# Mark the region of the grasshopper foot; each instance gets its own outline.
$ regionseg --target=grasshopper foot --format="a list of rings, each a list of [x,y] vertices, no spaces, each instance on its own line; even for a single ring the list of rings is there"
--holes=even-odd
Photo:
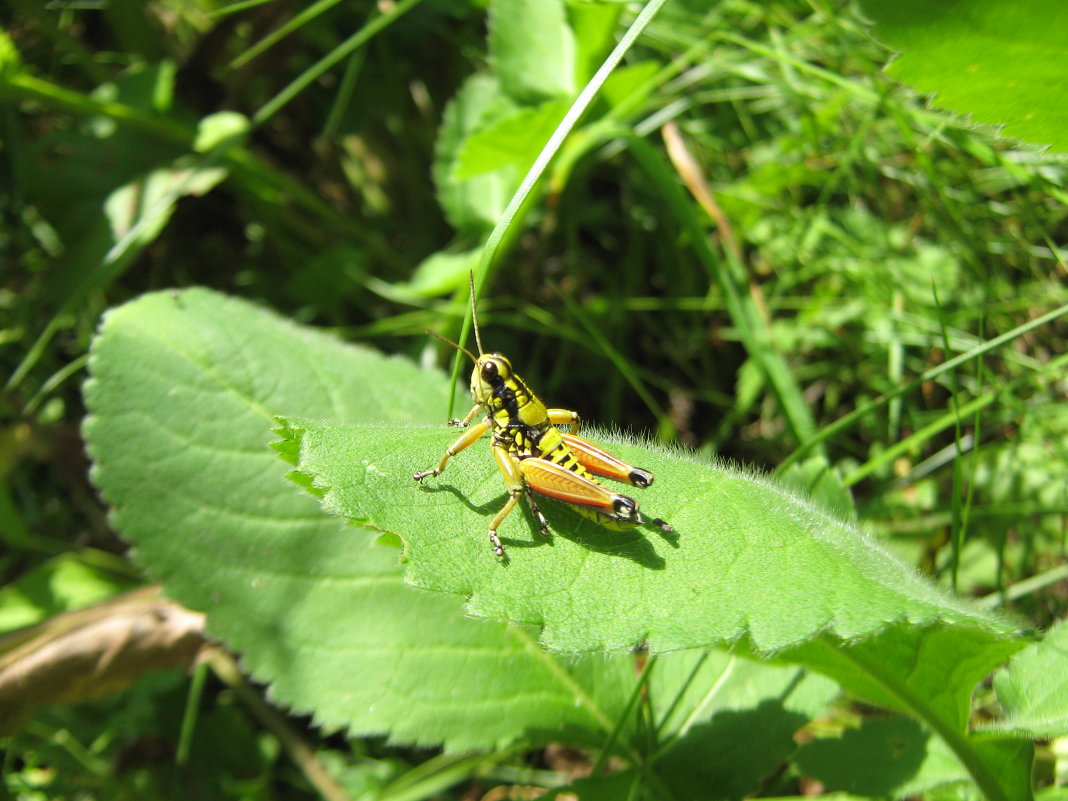
[[[489,531],[489,538],[495,554],[498,558],[505,559],[505,550],[495,530],[491,529]]]

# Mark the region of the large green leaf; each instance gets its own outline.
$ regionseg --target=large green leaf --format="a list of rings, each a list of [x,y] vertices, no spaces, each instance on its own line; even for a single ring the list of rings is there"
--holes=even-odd
[[[284,479],[286,468],[269,448],[273,415],[297,409],[344,420],[425,421],[446,407],[447,387],[443,377],[286,322],[255,307],[202,290],[152,294],[109,313],[93,345],[86,398],[91,414],[85,424],[95,482],[112,508],[115,527],[134,544],[136,558],[173,598],[208,615],[209,630],[239,652],[254,677],[269,683],[274,697],[327,723],[349,726],[355,733],[388,733],[395,740],[463,748],[500,744],[521,737],[593,740],[607,736],[635,678],[631,660],[586,660],[573,665],[544,653],[536,644],[536,633],[515,625],[473,620],[463,615],[461,598],[418,591],[402,583],[396,548],[372,544],[370,535],[323,513],[317,502]]]
[[[937,105],[971,116],[977,122],[1004,126],[1007,134],[1062,151],[1068,151],[1068,73],[1068,5],[1061,0],[1032,0],[1016,3],[999,0],[957,0],[953,2],[928,2],[924,0],[862,0],[863,11],[875,21],[875,35],[901,54],[890,64],[889,72],[924,93],[934,93]]]
[[[797,753],[797,765],[805,775],[817,779],[829,791],[849,791],[866,797],[885,798],[899,798],[915,796],[939,786],[967,781],[968,777],[963,767],[946,745],[914,720],[895,716],[887,718],[866,718],[857,729],[848,729],[839,737],[822,737],[802,746]]]
[[[961,725],[968,693],[978,677],[1019,646],[1008,625],[973,610],[920,579],[848,525],[762,479],[656,449],[620,444],[618,451],[658,471],[658,483],[642,496],[648,512],[672,518],[677,536],[646,528],[624,533],[606,531],[559,505],[543,504],[556,535],[547,544],[519,512],[502,528],[512,561],[500,564],[485,541],[486,522],[505,497],[496,469],[481,444],[461,455],[439,479],[417,486],[410,474],[435,462],[455,431],[425,425],[445,412],[449,388],[443,377],[287,322],[250,305],[201,290],[152,294],[109,313],[92,347],[85,432],[95,464],[93,475],[139,562],[179,601],[207,613],[209,630],[241,653],[245,665],[281,701],[359,734],[380,732],[402,742],[443,743],[452,748],[498,745],[518,738],[604,744],[634,689],[635,669],[631,656],[570,661],[539,648],[537,635],[559,648],[578,650],[632,645],[646,635],[658,649],[749,635],[756,647],[777,648],[823,631],[802,648],[780,652],[780,661],[814,667],[876,703],[909,711],[952,735]],[[742,660],[725,679],[721,654],[696,668],[692,652],[660,656],[648,693],[661,740],[643,761],[670,775],[695,754],[723,748],[726,722],[747,719],[769,734],[768,751],[782,758],[789,734],[818,708],[829,690],[786,667]],[[402,583],[395,537],[374,543],[370,534],[323,513],[313,495],[362,508],[356,517],[404,539],[410,578],[454,594],[420,592]],[[284,480],[288,467],[269,450],[276,418],[288,416],[290,437],[277,446],[307,471],[293,474],[312,494]],[[638,721],[624,719],[619,748],[637,759],[645,741]],[[732,787],[751,788],[767,761],[738,770],[719,760]],[[980,748],[957,738],[978,771],[986,764]],[[297,412],[334,422],[296,423]],[[468,611],[509,622],[470,619]]]
[[[1025,644],[1021,639],[1004,637],[987,627],[961,625],[933,625],[909,630],[893,626],[870,638],[844,644],[822,637],[779,655],[781,659],[804,665],[834,679],[851,692],[879,706],[909,712],[947,733],[964,732],[968,724],[970,696],[977,682],[1003,663]]]
[[[614,442],[618,455],[656,471],[658,484],[642,495],[649,513],[668,517],[678,530],[669,535],[652,526],[623,533],[605,530],[559,505],[541,504],[557,536],[545,542],[527,515],[514,514],[499,531],[511,555],[503,562],[494,556],[485,537],[487,521],[506,498],[494,461],[475,447],[454,457],[447,471],[427,485],[399,491],[413,465],[431,466],[453,434],[444,430],[346,425],[286,418],[279,449],[298,470],[293,474],[331,509],[353,520],[400,535],[405,540],[409,579],[423,586],[472,596],[468,608],[483,615],[541,625],[548,646],[569,651],[609,649],[644,640],[656,651],[747,636],[755,649],[779,650],[779,660],[813,668],[870,702],[914,715],[939,734],[974,783],[993,798],[1027,797],[1029,752],[1020,741],[994,741],[968,735],[969,702],[976,683],[1023,646],[1010,623],[989,617],[927,583],[842,519],[763,479],[654,448]],[[716,732],[714,727],[691,734],[674,752],[685,755],[665,775],[692,763],[700,741]],[[919,775],[902,777],[906,787],[925,780]]]
[[[532,525],[527,510],[514,512],[499,530],[510,557],[503,564],[493,554],[486,535],[490,518],[504,504],[506,493],[486,443],[479,443],[454,458],[441,476],[416,484],[410,474],[434,466],[456,433],[445,428],[352,425],[286,417],[288,456],[323,497],[327,507],[351,520],[399,535],[405,541],[409,580],[418,586],[470,596],[468,609],[478,615],[543,626],[543,640],[550,648],[573,652],[624,648],[646,640],[654,651],[703,646],[748,635],[758,650],[782,649],[827,630],[843,639],[859,638],[900,622],[915,624],[938,621],[969,625],[991,632],[1008,632],[1012,628],[923,580],[853,526],[759,476],[659,448],[629,444],[608,437],[616,454],[657,474],[656,484],[646,491],[636,490],[647,513],[670,520],[676,531],[667,535],[652,525],[624,532],[612,532],[549,500],[541,505],[556,536],[546,542]]]
[[[970,783],[973,778],[960,759],[946,744],[912,720],[898,717],[864,719],[858,729],[845,731],[841,737],[819,739],[802,747],[797,754],[797,765],[804,774],[819,780],[828,791],[848,791],[867,798],[972,797],[969,793],[951,792],[944,796],[935,795],[936,788]],[[987,798],[1023,801],[1032,797],[1030,776],[1033,748],[1028,741],[998,741],[975,738],[969,745],[969,756],[980,761],[992,784],[984,789]]]

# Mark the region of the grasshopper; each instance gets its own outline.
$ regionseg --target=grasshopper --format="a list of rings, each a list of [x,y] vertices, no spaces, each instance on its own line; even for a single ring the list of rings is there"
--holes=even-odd
[[[581,422],[578,412],[547,407],[518,375],[504,354],[483,352],[475,307],[473,271],[470,276],[472,315],[479,356],[458,344],[428,331],[465,354],[474,362],[470,387],[474,405],[463,419],[450,419],[447,425],[468,428],[446,450],[437,467],[413,474],[416,481],[442,474],[450,459],[491,432],[491,450],[510,496],[489,525],[489,539],[496,555],[502,559],[506,553],[497,532],[506,517],[513,511],[521,495],[526,497],[543,537],[549,538],[548,523],[534,500],[533,493],[556,499],[603,526],[618,531],[644,524],[637,500],[615,492],[600,483],[597,477],[606,477],[644,489],[652,484],[653,473],[626,463],[577,435]],[[651,521],[665,531],[673,531],[667,523],[657,518]],[[469,426],[483,409],[486,415],[479,423]],[[568,427],[565,434],[559,427]]]

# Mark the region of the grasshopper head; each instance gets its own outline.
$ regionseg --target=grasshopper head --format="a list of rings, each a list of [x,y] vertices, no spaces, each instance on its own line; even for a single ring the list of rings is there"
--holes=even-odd
[[[496,390],[502,386],[513,374],[512,367],[508,359],[500,353],[493,353],[480,355],[475,362],[471,378],[471,391],[473,399],[480,404],[487,405]]]

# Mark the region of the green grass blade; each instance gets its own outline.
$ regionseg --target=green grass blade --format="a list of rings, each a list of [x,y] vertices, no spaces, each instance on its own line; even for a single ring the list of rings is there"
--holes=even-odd
[[[844,477],[843,481],[846,486],[851,486],[889,464],[899,456],[919,447],[933,436],[955,425],[960,418],[975,414],[994,402],[1005,393],[1014,391],[1039,378],[1050,375],[1057,375],[1059,370],[1068,362],[1068,353],[1041,367],[1035,375],[1026,375],[1016,379],[1003,387],[993,389],[954,410],[950,410],[935,420],[919,429],[911,435],[889,447]]]
[[[985,354],[996,350],[1029,332],[1042,327],[1068,313],[1067,303],[961,354],[924,373],[898,388],[856,408],[833,423],[823,428],[789,455],[777,469],[781,471],[800,459],[812,449],[849,427],[859,419],[885,405],[892,399],[899,397],[957,367]]]
[[[814,441],[816,428],[807,403],[787,364],[771,342],[769,332],[751,296],[742,289],[744,282],[738,279],[743,268],[732,256],[728,247],[722,257],[712,250],[704,224],[676,182],[674,171],[669,168],[661,155],[644,140],[628,136],[628,148],[645,172],[654,182],[660,194],[690,236],[690,243],[709,275],[710,280],[720,287],[729,314],[737,329],[748,354],[760,368],[781,407],[790,429],[798,442]]]
[[[260,126],[272,117],[319,77],[417,5],[422,0],[401,0],[386,12],[372,20],[301,74],[260,108],[252,117],[253,128]]]
[[[601,66],[578,95],[532,164],[489,235],[483,248],[475,279],[475,300],[479,296],[490,269],[504,240],[533,189],[579,119],[586,110],[608,77],[663,5],[666,0],[649,0]],[[462,325],[459,341],[464,342],[470,333],[471,317],[468,311]],[[454,362],[453,381],[455,385],[460,370],[461,358],[459,354]],[[450,404],[450,417],[453,410]]]
[[[338,4],[342,0],[317,0],[278,28],[268,34],[231,61],[230,68],[237,69],[248,63],[290,34],[295,32]]]

